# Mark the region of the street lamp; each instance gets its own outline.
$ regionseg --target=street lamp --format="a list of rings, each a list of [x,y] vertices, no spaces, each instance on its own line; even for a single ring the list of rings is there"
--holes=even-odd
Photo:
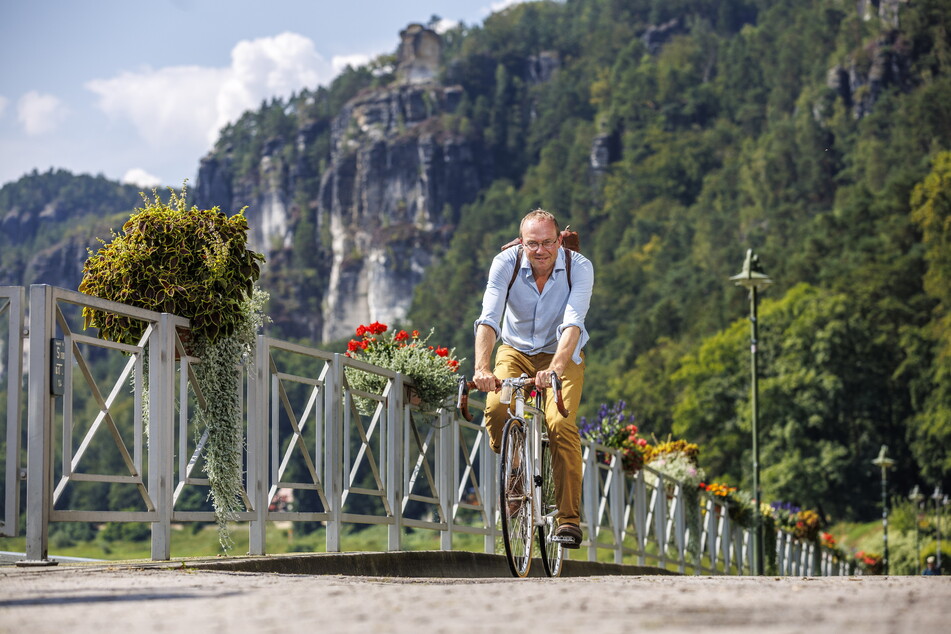
[[[925,499],[925,495],[921,492],[919,486],[916,484],[909,495],[909,499],[912,503],[914,508],[915,536],[916,556],[914,573],[917,574],[921,568],[920,545],[920,530],[919,513],[921,506],[921,502]]]
[[[935,516],[936,538],[936,566],[939,571],[941,570],[941,530],[939,510],[939,505],[945,497],[941,490],[940,485],[937,485],[931,497],[934,501],[935,505]]]
[[[752,250],[748,248],[742,271],[729,279],[737,285],[749,290],[751,331],[751,409],[752,431],[753,466],[754,525],[753,542],[754,559],[753,564],[753,574],[763,575],[763,549],[762,526],[760,514],[761,494],[759,486],[758,402],[758,366],[757,359],[758,325],[757,317],[758,291],[764,289],[774,281],[763,272],[757,256]]]
[[[889,575],[888,525],[887,518],[888,511],[887,502],[887,470],[892,467],[896,462],[892,459],[887,457],[887,446],[883,444],[877,458],[871,462],[881,468],[882,496],[882,507],[883,541],[884,547],[883,560],[884,574]]]

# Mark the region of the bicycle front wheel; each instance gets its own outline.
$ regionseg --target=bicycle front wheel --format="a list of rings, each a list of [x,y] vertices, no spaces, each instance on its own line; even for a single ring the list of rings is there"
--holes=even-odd
[[[560,543],[552,541],[557,525],[557,510],[551,452],[548,439],[543,439],[541,446],[541,513],[545,524],[538,527],[538,538],[542,561],[545,572],[550,577],[557,577],[561,574],[564,555],[564,549]]]
[[[499,491],[502,531],[507,560],[511,571],[517,577],[527,577],[531,564],[531,558],[533,534],[533,505],[531,468],[526,439],[526,430],[523,420],[512,419],[506,423],[503,431]]]

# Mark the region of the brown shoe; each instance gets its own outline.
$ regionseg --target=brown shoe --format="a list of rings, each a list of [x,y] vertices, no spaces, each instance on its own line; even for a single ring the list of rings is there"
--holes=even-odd
[[[565,548],[576,549],[580,548],[583,537],[583,533],[578,525],[570,523],[564,523],[557,527],[554,536],[554,540],[561,544]]]

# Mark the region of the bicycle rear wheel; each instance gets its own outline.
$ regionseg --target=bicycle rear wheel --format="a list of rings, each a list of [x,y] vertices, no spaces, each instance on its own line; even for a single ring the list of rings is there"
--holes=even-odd
[[[502,531],[507,560],[511,571],[517,577],[527,577],[531,564],[533,529],[531,464],[528,456],[525,425],[520,419],[512,419],[506,423],[503,431],[499,486],[500,498],[500,511],[502,519]]]
[[[551,541],[557,527],[557,508],[551,454],[548,439],[544,438],[541,444],[541,513],[545,522],[543,526],[538,526],[538,533],[539,547],[544,570],[549,577],[557,577],[561,574],[564,555],[564,549],[560,543]]]

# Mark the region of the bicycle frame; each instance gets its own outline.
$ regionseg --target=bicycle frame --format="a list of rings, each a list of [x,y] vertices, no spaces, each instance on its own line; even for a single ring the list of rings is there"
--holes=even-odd
[[[544,412],[540,407],[541,395],[536,395],[534,405],[527,403],[524,386],[513,386],[513,398],[515,402],[514,412],[510,414],[508,420],[517,419],[526,427],[527,431],[530,464],[532,468],[533,523],[535,527],[544,526],[546,517],[554,517],[559,513],[557,509],[545,514],[541,513],[541,445],[544,436],[547,432],[547,424]],[[502,383],[513,383],[509,378]]]

